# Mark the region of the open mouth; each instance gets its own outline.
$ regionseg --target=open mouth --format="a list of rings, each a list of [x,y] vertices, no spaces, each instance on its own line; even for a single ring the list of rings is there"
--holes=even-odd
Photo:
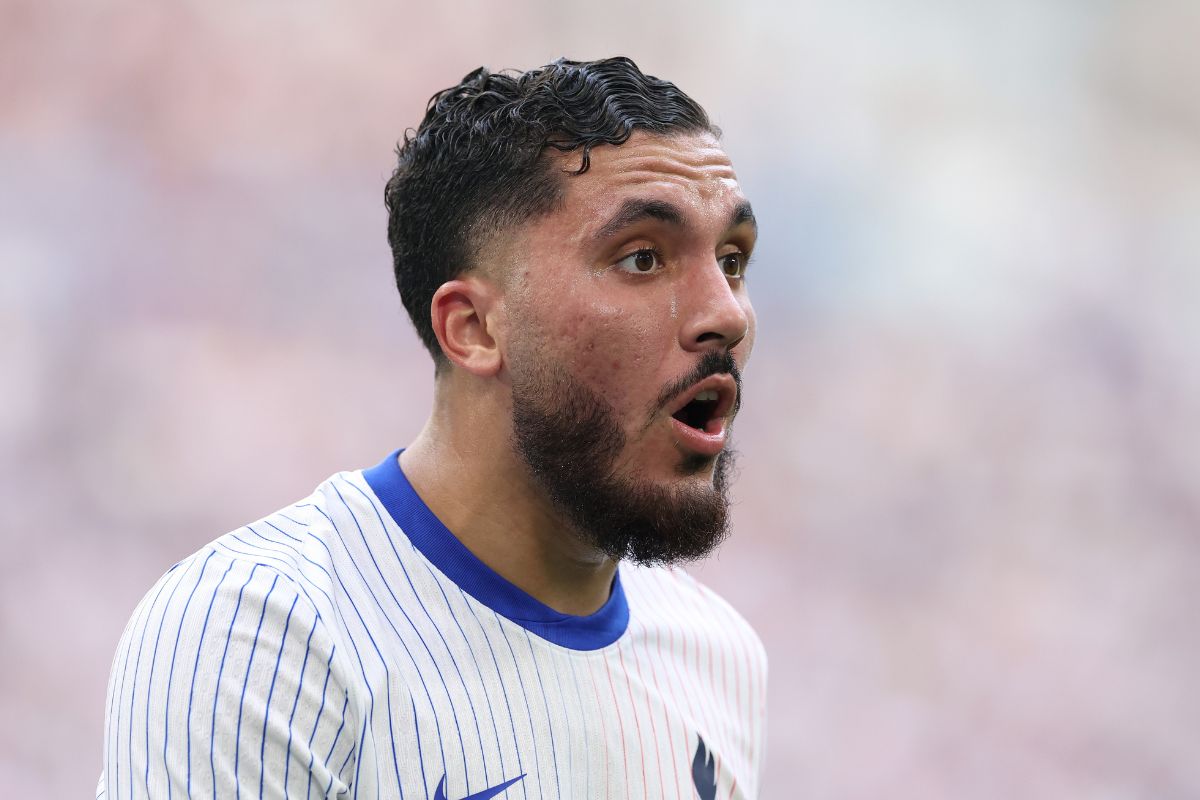
[[[672,415],[675,419],[692,428],[702,431],[707,430],[709,423],[716,417],[721,395],[715,389],[709,389],[698,393],[694,398]]]
[[[724,374],[710,376],[694,385],[677,400],[671,417],[684,428],[711,436],[721,436],[728,420],[736,410],[737,400],[737,384],[731,376]]]

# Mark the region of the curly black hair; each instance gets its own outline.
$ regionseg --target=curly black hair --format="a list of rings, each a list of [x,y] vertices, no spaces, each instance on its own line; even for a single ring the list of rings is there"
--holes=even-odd
[[[645,74],[629,58],[619,57],[581,63],[564,59],[531,71],[493,73],[483,66],[466,75],[459,84],[439,92],[430,99],[424,119],[416,130],[409,129],[397,148],[398,164],[385,188],[385,206],[389,214],[388,238],[393,254],[395,278],[404,305],[421,340],[439,368],[446,362],[431,325],[430,304],[437,287],[475,267],[474,256],[483,236],[552,211],[561,201],[565,175],[544,157],[548,150],[563,152],[583,150],[578,175],[588,170],[590,150],[598,144],[621,145],[638,129],[660,134],[707,132],[720,135],[703,109],[673,84]]]

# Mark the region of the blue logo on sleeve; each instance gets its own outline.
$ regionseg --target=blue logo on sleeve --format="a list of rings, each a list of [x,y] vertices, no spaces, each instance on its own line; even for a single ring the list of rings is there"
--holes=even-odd
[[[488,800],[499,795],[511,786],[524,778],[526,774],[522,774],[501,784],[461,798],[461,800]],[[434,800],[448,800],[445,790],[446,775],[444,774],[435,791]]]

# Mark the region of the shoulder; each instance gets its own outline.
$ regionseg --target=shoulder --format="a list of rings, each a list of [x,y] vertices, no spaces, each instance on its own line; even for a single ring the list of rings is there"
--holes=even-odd
[[[761,640],[748,621],[725,599],[684,570],[676,567],[650,567],[622,564],[620,570],[621,579],[629,600],[632,617],[642,629],[653,631],[675,631],[682,637],[724,646],[741,652],[765,672],[766,654]]]
[[[279,588],[286,586],[298,593],[319,611],[330,612],[336,604],[336,594],[344,588],[339,573],[346,549],[346,519],[353,519],[371,511],[371,503],[364,490],[360,472],[343,472],[335,475],[322,483],[307,497],[260,519],[237,528],[219,537],[174,567],[173,571],[191,567],[198,561],[229,568],[233,578],[248,572],[278,580]]]
[[[341,732],[359,713],[356,678],[335,623],[336,612],[326,596],[329,584],[325,535],[319,515],[294,506],[224,535],[175,565],[160,578],[137,606],[117,648],[109,683],[104,779],[111,795],[131,775],[145,780],[147,788],[164,788],[181,769],[190,766],[193,746],[207,751],[208,772],[194,776],[201,793],[229,795],[236,787],[262,790],[289,780],[283,766],[293,761],[292,789],[306,790],[310,777],[323,788],[347,785],[347,765],[353,766],[354,738]],[[313,733],[334,761],[327,765],[299,748],[311,740],[290,736],[294,729]],[[131,744],[142,741],[163,742],[152,756]]]
[[[126,635],[143,636],[146,627],[174,636],[177,649],[189,643],[203,653],[229,639],[244,636],[279,639],[302,632],[309,646],[331,651],[340,637],[337,630],[339,533],[331,520],[328,494],[338,482],[345,493],[352,479],[352,473],[341,473],[326,481],[311,496],[267,516],[222,535],[171,567],[147,592],[131,618]]]
[[[304,558],[300,552],[272,551],[268,544],[256,542],[249,525],[216,540],[173,566],[152,586],[133,613],[124,637],[125,659],[136,663],[156,656],[143,652],[153,640],[158,659],[164,657],[166,642],[171,646],[172,670],[180,668],[185,660],[194,660],[196,669],[202,672],[225,655],[247,646],[252,652],[267,643],[282,650],[285,642],[292,648],[324,650],[331,657],[336,644],[326,624],[328,603],[323,600],[321,582],[310,577],[309,571],[297,565]]]

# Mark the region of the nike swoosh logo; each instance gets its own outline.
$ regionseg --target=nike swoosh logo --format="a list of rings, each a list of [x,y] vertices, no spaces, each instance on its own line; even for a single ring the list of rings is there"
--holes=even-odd
[[[477,793],[461,798],[461,800],[488,800],[502,793],[509,787],[523,779],[527,775],[523,774],[498,785]],[[434,800],[448,800],[445,790],[446,775],[444,774],[435,791]]]

